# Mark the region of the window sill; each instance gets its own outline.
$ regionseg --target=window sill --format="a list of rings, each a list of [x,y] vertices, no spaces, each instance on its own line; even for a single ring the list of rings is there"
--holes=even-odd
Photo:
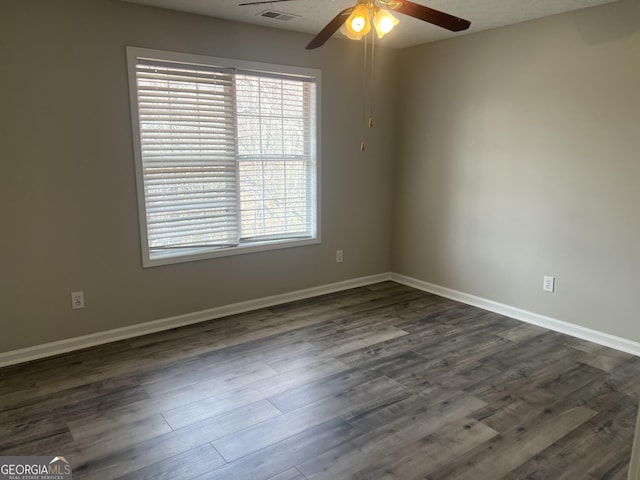
[[[155,253],[152,258],[147,258],[143,256],[143,268],[197,261],[216,258],[268,251],[317,244],[321,244],[320,237],[290,240],[290,239],[275,241],[253,242],[231,247],[207,248],[194,248],[177,255],[175,252]]]

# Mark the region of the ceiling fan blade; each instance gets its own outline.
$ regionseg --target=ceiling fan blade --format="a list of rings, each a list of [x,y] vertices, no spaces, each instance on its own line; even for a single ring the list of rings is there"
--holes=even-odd
[[[311,50],[320,47],[325,44],[328,39],[342,26],[346,20],[346,16],[350,14],[353,10],[353,6],[343,10],[326,25],[306,47],[306,49]]]
[[[268,0],[266,1],[257,1],[251,2],[241,3],[237,6],[261,5],[260,4],[276,3],[291,1],[296,1],[294,0]]]
[[[432,9],[416,3],[406,0],[397,0],[398,6],[394,5],[392,8],[396,11],[404,14],[433,24],[455,32],[468,29],[471,23],[467,20],[462,19],[437,10]]]

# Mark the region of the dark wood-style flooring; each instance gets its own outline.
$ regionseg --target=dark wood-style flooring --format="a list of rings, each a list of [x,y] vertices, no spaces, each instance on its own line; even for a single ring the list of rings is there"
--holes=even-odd
[[[71,455],[76,479],[221,479],[228,480],[455,479],[492,480],[538,479],[569,480],[597,479],[626,480],[640,391],[639,358],[390,282],[386,282],[115,343],[0,370],[0,455]]]

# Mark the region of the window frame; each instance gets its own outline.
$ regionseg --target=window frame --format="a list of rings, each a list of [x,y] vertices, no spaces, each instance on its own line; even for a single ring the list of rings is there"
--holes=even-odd
[[[138,210],[139,228],[143,268],[149,267],[195,261],[251,253],[317,244],[321,243],[321,157],[320,153],[321,99],[321,71],[317,69],[249,61],[128,46],[126,50],[128,72],[131,116]],[[204,247],[184,248],[180,254],[168,251],[166,255],[156,254],[152,259],[148,241],[147,218],[140,125],[138,107],[138,93],[136,67],[138,60],[143,58],[200,65],[207,65],[261,73],[311,77],[315,78],[315,156],[312,168],[315,177],[312,182],[311,196],[315,198],[315,208],[311,208],[314,216],[315,234],[310,237],[287,239],[271,239],[264,241],[253,241],[225,247]]]

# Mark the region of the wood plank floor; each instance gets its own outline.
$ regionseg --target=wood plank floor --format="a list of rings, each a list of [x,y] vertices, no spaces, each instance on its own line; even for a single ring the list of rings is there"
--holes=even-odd
[[[539,479],[599,479],[626,480],[640,392],[639,358],[390,282],[385,282],[71,353],[0,370],[0,455],[65,455],[73,457],[74,479],[223,479],[227,480],[454,479],[492,480]]]

